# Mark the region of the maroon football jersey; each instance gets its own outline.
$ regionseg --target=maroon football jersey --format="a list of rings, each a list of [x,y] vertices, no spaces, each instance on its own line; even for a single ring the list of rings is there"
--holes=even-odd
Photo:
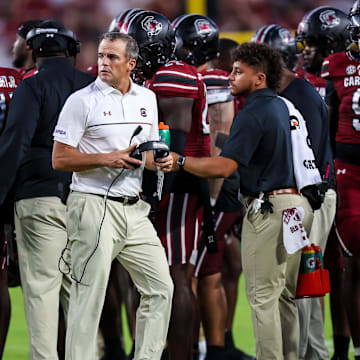
[[[297,70],[297,77],[307,80],[310,84],[314,86],[322,98],[325,99],[326,87],[326,80],[321,77],[315,75],[311,73],[305,71],[305,70],[301,68]]]
[[[151,80],[148,80],[144,85],[152,90],[160,97],[183,97],[195,99],[192,115],[192,123],[190,132],[187,136],[187,140],[184,151],[184,155],[197,157],[208,156],[210,153],[210,147],[209,126],[207,114],[207,110],[206,89],[204,83],[201,79],[201,75],[198,73],[196,68],[181,61],[171,61],[158,69]],[[159,116],[161,120],[161,112]]]
[[[9,68],[0,67],[0,135],[5,126],[9,103],[12,96],[14,90],[17,86],[21,80],[21,75],[17,70]]]
[[[338,53],[335,53],[326,58],[323,63],[322,74],[322,78],[333,81],[333,85],[340,103],[338,112],[339,116],[338,121],[338,127],[336,135],[336,141],[344,143],[360,143],[360,63],[353,58],[350,52],[342,52]]]

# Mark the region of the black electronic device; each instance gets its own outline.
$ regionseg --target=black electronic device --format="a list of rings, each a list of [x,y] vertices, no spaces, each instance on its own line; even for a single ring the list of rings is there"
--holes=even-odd
[[[156,161],[161,158],[167,157],[169,154],[169,148],[167,144],[165,142],[161,141],[149,141],[139,145],[136,149],[134,149],[130,156],[139,160],[142,160],[142,153],[153,149],[154,159]],[[132,164],[132,166],[136,167],[140,167],[137,165]]]

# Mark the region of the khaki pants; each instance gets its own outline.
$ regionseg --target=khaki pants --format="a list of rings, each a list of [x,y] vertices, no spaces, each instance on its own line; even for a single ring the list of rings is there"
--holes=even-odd
[[[30,346],[29,360],[58,360],[57,347],[59,304],[60,300],[66,315],[67,311],[71,284],[69,276],[62,275],[58,268],[59,259],[67,241],[66,222],[66,208],[57,197],[40,197],[17,201],[15,205],[15,224],[19,258],[20,273],[24,298]]]
[[[299,358],[308,360],[329,359],[329,353],[325,344],[322,312],[319,298],[313,298],[311,299],[301,299],[295,300],[299,310],[300,330],[300,335]],[[324,202],[319,210],[314,212],[314,220],[311,228],[310,237],[311,242],[319,246],[324,254],[328,237],[335,217],[336,207],[336,192],[330,188],[326,193]]]
[[[250,204],[245,215],[242,232],[242,259],[247,299],[251,308],[256,344],[256,359],[261,360],[279,359],[298,360],[298,348],[299,336],[298,313],[294,300],[300,260],[300,251],[288,256],[283,243],[282,211],[286,209],[301,206],[305,211],[303,222],[308,234],[312,223],[312,211],[308,202],[304,197],[297,195],[278,194],[270,197],[270,201],[273,205],[273,213],[267,212],[262,215],[260,209],[256,214],[254,209],[255,201]]]
[[[173,287],[164,250],[148,217],[150,206],[141,200],[132,205],[125,205],[116,201],[108,200],[106,206],[106,213],[104,217],[104,199],[100,196],[82,193],[72,192],[68,200],[68,231],[71,249],[71,256],[73,277],[81,282],[73,281],[70,300],[66,341],[66,360],[95,360],[96,348],[96,337],[105,295],[112,260],[116,257],[129,273],[141,296],[136,318],[135,360],[149,359],[154,360],[160,359],[166,339],[171,310]],[[101,224],[100,237],[98,232]]]

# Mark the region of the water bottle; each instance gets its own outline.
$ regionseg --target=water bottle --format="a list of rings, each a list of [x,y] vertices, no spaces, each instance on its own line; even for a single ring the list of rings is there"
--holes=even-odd
[[[166,125],[162,122],[160,122],[159,125],[159,136],[160,140],[167,144],[168,147],[170,152],[170,130],[168,125]],[[160,202],[162,195],[162,191],[164,179],[164,173],[158,169],[157,172],[157,195]],[[156,159],[156,155],[154,152],[154,159]]]
[[[302,251],[301,261],[300,266],[300,272],[301,274],[305,274],[313,272],[316,270],[316,263],[315,250],[310,246],[305,246]]]
[[[170,130],[168,125],[166,125],[162,122],[160,122],[159,125],[159,134],[160,140],[164,142],[168,145],[168,146],[170,150]]]

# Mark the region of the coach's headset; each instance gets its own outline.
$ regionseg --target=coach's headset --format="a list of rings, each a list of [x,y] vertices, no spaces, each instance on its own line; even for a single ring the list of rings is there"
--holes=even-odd
[[[26,43],[33,51],[33,57],[40,57],[53,56],[59,53],[64,53],[67,57],[76,56],[80,51],[80,43],[73,32],[65,28],[63,24],[55,20],[45,20],[37,27],[29,31],[26,37]]]

